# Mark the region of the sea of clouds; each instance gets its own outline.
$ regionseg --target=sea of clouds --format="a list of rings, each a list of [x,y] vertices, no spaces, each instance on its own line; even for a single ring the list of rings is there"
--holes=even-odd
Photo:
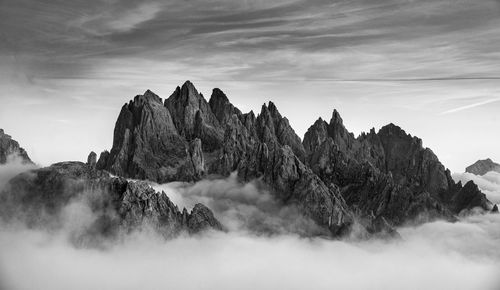
[[[500,215],[491,214],[468,216],[455,223],[439,221],[418,226],[398,228],[403,239],[389,240],[374,239],[368,240],[351,239],[335,240],[307,236],[321,236],[321,230],[292,207],[281,207],[267,191],[254,182],[241,185],[234,175],[224,179],[204,180],[193,184],[173,183],[152,186],[168,195],[174,203],[189,210],[198,202],[206,203],[229,231],[211,232],[195,236],[184,235],[168,241],[147,228],[108,242],[99,247],[76,247],[70,236],[93,220],[92,213],[81,199],[72,201],[61,213],[62,226],[58,229],[46,230],[29,228],[21,222],[0,223],[0,289],[253,289],[500,289]],[[490,174],[483,177],[462,174],[453,176],[463,181],[474,180],[495,203],[500,194],[500,180]],[[8,179],[27,168],[17,161],[0,167],[0,186],[4,187]]]

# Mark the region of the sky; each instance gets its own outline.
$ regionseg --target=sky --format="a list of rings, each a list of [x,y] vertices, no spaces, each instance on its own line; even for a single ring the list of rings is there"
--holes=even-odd
[[[214,87],[221,88],[241,111],[259,111],[262,104],[271,99],[301,137],[318,116],[329,120],[334,108],[339,111],[347,128],[357,135],[373,127],[377,129],[391,122],[399,125],[409,133],[423,139],[424,146],[431,148],[445,165],[455,172],[460,172],[478,159],[491,158],[500,162],[500,50],[500,0],[368,0],[364,1],[308,0],[173,0],[167,1],[71,0],[0,0],[0,127],[21,143],[35,162],[45,165],[64,160],[84,160],[91,150],[98,152],[111,147],[113,127],[122,105],[149,88],[165,99],[186,80],[191,80],[207,99]]]

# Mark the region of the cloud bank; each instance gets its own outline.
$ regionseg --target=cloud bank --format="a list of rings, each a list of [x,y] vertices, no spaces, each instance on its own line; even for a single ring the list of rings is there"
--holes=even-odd
[[[240,184],[233,175],[225,179],[205,180],[192,184],[174,183],[152,186],[163,191],[176,203],[189,209],[197,202],[203,202],[213,209],[216,215],[229,230],[227,233],[211,232],[196,236],[183,236],[168,241],[148,229],[134,232],[119,239],[107,242],[103,247],[75,247],[71,238],[74,233],[93,221],[92,213],[84,202],[75,199],[67,205],[60,214],[62,227],[51,230],[30,228],[21,223],[0,223],[0,289],[275,289],[437,289],[498,289],[500,264],[500,215],[469,216],[456,223],[435,222],[416,227],[399,228],[402,240],[329,240],[321,238],[305,238],[297,228],[306,226],[309,221],[301,218],[292,208],[281,209],[272,196],[255,182]],[[9,166],[3,166],[1,170],[8,171]]]

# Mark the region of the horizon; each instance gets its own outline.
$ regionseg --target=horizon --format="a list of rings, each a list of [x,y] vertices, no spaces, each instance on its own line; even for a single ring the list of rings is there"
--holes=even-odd
[[[466,159],[448,158],[442,158],[441,149],[434,148],[428,144],[441,142],[451,136],[444,135],[431,143],[424,137],[420,136],[404,126],[404,118],[400,119],[401,123],[397,123],[397,117],[393,120],[387,119],[375,119],[373,126],[362,129],[359,124],[369,124],[371,120],[361,119],[351,119],[337,106],[332,105],[330,110],[323,105],[316,117],[313,113],[305,118],[312,121],[308,124],[298,122],[300,110],[297,114],[295,104],[283,100],[283,96],[279,96],[276,101],[271,98],[260,97],[255,101],[242,105],[238,102],[246,98],[235,98],[222,87],[214,87],[210,90],[206,82],[200,81],[203,86],[198,86],[195,81],[191,82],[208,103],[213,89],[218,88],[226,94],[230,102],[237,107],[244,113],[253,111],[256,115],[260,114],[261,106],[270,102],[275,103],[281,114],[288,119],[294,130],[301,140],[309,127],[319,118],[329,122],[333,111],[337,110],[342,118],[347,129],[357,138],[360,134],[369,132],[373,127],[377,133],[383,127],[392,123],[402,128],[407,134],[422,139],[424,147],[433,150],[445,167],[456,173],[464,172],[466,167],[471,165],[477,161],[489,158],[495,161],[500,159],[499,154],[494,151],[482,153],[472,152],[463,147],[459,148],[468,152],[470,156],[477,156],[477,158],[471,157]],[[64,154],[70,158],[58,159],[59,148],[51,147],[53,136],[47,135],[32,135],[30,130],[20,130],[17,125],[21,125],[15,120],[11,126],[14,130],[7,126],[3,129],[25,148],[32,159],[40,166],[47,166],[54,163],[65,161],[85,161],[91,150],[98,154],[103,151],[111,149],[114,124],[123,104],[127,103],[135,97],[149,90],[158,95],[164,102],[175,89],[190,80],[187,80],[173,87],[170,93],[161,93],[154,89],[147,88],[131,96],[113,99],[115,106],[104,109],[98,119],[94,119],[95,126],[100,128],[89,128],[87,137],[95,142],[87,142],[89,148],[81,146],[75,150],[70,150]],[[481,108],[482,104],[474,106],[459,107],[457,112]],[[57,120],[63,125],[70,125],[73,120],[70,118]],[[73,143],[76,139],[66,140],[68,146],[75,145],[83,140]],[[93,130],[99,134],[100,138],[91,137]],[[357,124],[357,130],[350,129],[350,124]],[[12,119],[1,122],[8,124]],[[346,108],[352,114],[353,108]],[[451,110],[453,114],[457,108]],[[4,119],[2,113],[0,120]],[[293,117],[288,116],[295,113]],[[461,132],[457,132],[459,137]]]

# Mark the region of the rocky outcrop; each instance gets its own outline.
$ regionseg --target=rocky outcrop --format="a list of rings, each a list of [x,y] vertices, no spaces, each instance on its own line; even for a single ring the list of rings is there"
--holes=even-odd
[[[297,157],[301,160],[304,160],[305,156],[305,151],[300,139],[291,127],[287,118],[281,116],[274,103],[270,102],[266,107],[265,103],[262,107],[261,112],[257,117],[255,123],[255,129],[261,142],[268,144],[271,147],[289,146]]]
[[[229,119],[235,114],[239,119],[242,115],[241,111],[232,105],[227,97],[221,89],[215,88],[212,93],[211,97],[209,101],[209,105],[213,113],[221,125],[224,126]]]
[[[306,133],[303,141],[308,155],[307,164],[323,181],[337,184],[348,205],[361,217],[373,221],[382,218],[392,225],[399,225],[409,221],[420,220],[424,221],[439,218],[453,219],[456,214],[474,207],[489,209],[492,205],[473,183],[464,186],[454,183],[449,172],[430,149],[423,148],[421,140],[406,133],[399,127],[393,124],[386,125],[376,133],[374,129],[355,138],[344,127],[338,112],[334,111],[330,124],[320,119],[313,124]]]
[[[222,231],[224,227],[220,223],[214,216],[211,210],[204,205],[198,202],[194,207],[189,215],[187,215],[186,222],[188,228],[191,233],[198,233],[210,228]]]
[[[346,129],[339,113],[335,109],[329,122],[319,119],[308,129],[303,141],[297,136],[286,118],[281,115],[274,103],[264,104],[257,116],[252,112],[244,114],[234,106],[220,89],[214,89],[208,103],[189,80],[182,87],[178,87],[163,105],[159,97],[149,91],[123,107],[116,124],[113,146],[110,152],[104,151],[96,164],[96,169],[104,169],[118,175],[161,182],[177,180],[198,180],[208,175],[227,176],[236,170],[241,181],[259,180],[271,189],[277,200],[285,205],[292,204],[301,210],[302,214],[311,218],[319,225],[336,235],[346,232],[357,219],[368,232],[392,231],[392,227],[416,219],[425,220],[437,218],[453,219],[459,212],[475,207],[490,208],[490,204],[481,192],[470,185],[455,184],[450,175],[431,150],[423,147],[421,140],[408,134],[394,124],[387,125],[377,132],[373,129],[356,137]]]
[[[466,172],[471,173],[477,175],[484,175],[489,172],[492,171],[499,172],[500,174],[500,164],[496,163],[490,159],[489,158],[484,160],[479,160],[472,165],[466,168]]]
[[[144,95],[135,96],[134,100],[123,106],[115,126],[112,151],[102,153],[97,164],[97,169],[104,169],[119,176],[140,179],[145,179],[163,182],[178,180],[192,180],[203,174],[203,170],[198,165],[204,161],[194,159],[201,158],[200,154],[196,154],[196,144],[191,144],[184,137],[180,135],[175,125],[169,110],[163,104],[160,97],[148,90]]]
[[[12,139],[10,135],[4,133],[4,129],[0,129],[0,164],[4,164],[8,161],[8,157],[14,155],[20,157],[23,163],[31,164],[32,162],[28,156],[27,152],[22,148],[20,146],[18,142]]]
[[[284,204],[293,204],[298,206],[304,215],[308,216],[335,234],[346,231],[353,222],[354,218],[335,186],[326,184],[313,173],[304,163],[306,154],[300,138],[296,135],[286,118],[282,117],[275,105],[271,102],[262,106],[261,112],[257,117],[253,113],[243,114],[231,104],[224,93],[215,88],[208,103],[188,80],[182,87],[178,87],[161,107],[161,99],[149,91],[123,107],[116,123],[113,147],[109,153],[103,152],[96,165],[97,169],[104,169],[116,175],[160,182],[179,180],[198,180],[209,174],[226,176],[237,169],[241,181],[248,181],[259,178],[273,190],[277,199]]]
[[[221,145],[224,132],[220,125],[218,120],[210,108],[210,106],[201,94],[200,95],[191,82],[187,81],[182,87],[177,87],[173,94],[165,101],[165,106],[172,115],[172,119],[180,135],[189,141],[195,138],[199,138],[204,140],[203,145],[204,150],[211,151],[218,149]]]
[[[59,227],[61,210],[73,202],[85,204],[91,209],[96,220],[81,234],[87,236],[109,236],[121,231],[131,231],[145,225],[152,227],[167,237],[172,237],[183,231],[191,233],[197,233],[208,229],[223,230],[222,226],[207,207],[198,204],[189,214],[186,209],[181,211],[170,200],[164,192],[157,192],[144,182],[132,182],[120,177],[111,177],[104,171],[96,170],[93,166],[94,154],[90,153],[88,164],[77,162],[67,162],[57,163],[49,167],[33,170],[19,175],[10,181],[7,187],[1,195],[0,212],[5,220],[15,218],[24,220],[30,225]]]

